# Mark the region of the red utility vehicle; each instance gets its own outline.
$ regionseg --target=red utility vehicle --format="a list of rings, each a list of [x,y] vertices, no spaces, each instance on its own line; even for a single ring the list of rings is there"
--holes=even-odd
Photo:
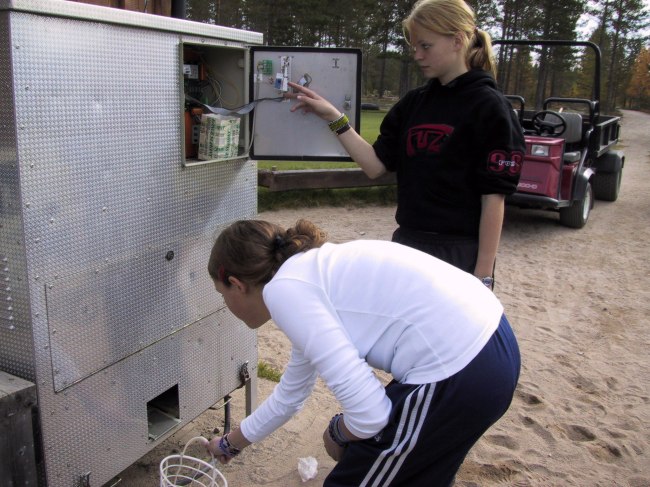
[[[520,181],[516,192],[507,199],[506,203],[527,208],[538,208],[559,211],[559,222],[567,227],[582,228],[586,223],[594,204],[594,198],[607,201],[614,201],[618,198],[625,159],[623,152],[612,149],[618,141],[620,130],[620,116],[600,115],[600,75],[601,53],[597,45],[591,42],[569,41],[558,41],[495,40],[494,45],[543,46],[550,48],[560,46],[579,47],[592,49],[595,55],[595,73],[591,100],[587,99],[553,96],[545,99],[541,111],[526,110],[524,97],[514,94],[506,94],[517,113],[525,133],[526,151]]]

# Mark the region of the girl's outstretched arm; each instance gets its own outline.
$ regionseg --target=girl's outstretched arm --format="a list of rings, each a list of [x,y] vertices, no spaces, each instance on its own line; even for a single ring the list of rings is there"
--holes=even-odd
[[[352,128],[337,136],[340,142],[353,159],[361,168],[369,178],[373,179],[382,175],[386,172],[386,168],[382,162],[377,156],[372,146],[367,142]],[[314,91],[295,83],[290,82],[289,85],[297,92],[285,94],[285,97],[295,99],[296,103],[291,108],[292,112],[301,110],[305,113],[313,113],[328,123],[338,119],[343,114],[327,100],[319,95]]]

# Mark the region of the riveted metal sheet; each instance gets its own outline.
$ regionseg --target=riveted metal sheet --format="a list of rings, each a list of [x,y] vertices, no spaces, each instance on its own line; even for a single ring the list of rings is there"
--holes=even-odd
[[[231,391],[240,386],[238,371],[245,362],[257,365],[256,334],[244,326],[225,309],[221,309],[195,324],[179,331],[52,397],[40,409],[49,436],[57,441],[45,441],[45,453],[49,486],[75,486],[81,474],[90,471],[90,485],[102,485],[166,438],[168,434],[155,441],[149,441],[146,404],[157,395],[175,385],[179,387],[180,427],[219,401],[227,391]]]
[[[0,344],[0,368],[14,375],[33,381],[35,376],[32,332],[29,316],[29,296],[26,276],[27,270],[21,209],[19,168],[17,158],[15,116],[13,101],[13,85],[10,67],[12,63],[9,16],[5,11],[0,13],[0,65],[6,68],[0,70],[0,85],[3,94],[0,98],[0,112],[2,116],[0,123]]]
[[[193,238],[146,249],[122,261],[114,262],[54,281],[46,286],[47,310],[55,388],[56,392],[150,345],[180,328],[196,322],[213,312],[223,303],[216,293],[206,271],[206,257],[210,252],[210,237]]]
[[[72,2],[28,2],[0,2],[1,58],[11,68],[0,73],[0,81],[13,96],[0,98],[0,109],[9,116],[0,127],[1,224],[2,262],[0,277],[7,283],[0,297],[15,303],[0,310],[0,367],[37,383],[47,482],[51,486],[78,485],[83,474],[90,472],[91,485],[101,485],[163,440],[148,441],[146,403],[169,388],[178,385],[181,413],[179,428],[239,385],[239,368],[243,362],[256,363],[255,335],[226,311],[205,270],[210,247],[220,228],[233,220],[256,215],[257,170],[255,162],[241,159],[188,168],[182,162],[182,73],[180,46],[186,37],[201,42],[205,27],[189,23],[158,24],[141,28],[130,21],[120,25],[121,13],[105,22],[92,19],[84,4],[81,15],[69,15]],[[240,41],[206,39],[209,43],[232,46]],[[54,4],[55,15],[48,15],[48,4]]]

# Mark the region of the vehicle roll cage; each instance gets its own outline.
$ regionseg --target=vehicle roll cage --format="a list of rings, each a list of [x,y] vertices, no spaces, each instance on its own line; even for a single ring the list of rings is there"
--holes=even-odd
[[[536,46],[555,46],[584,47],[591,48],[594,52],[595,57],[594,78],[592,94],[592,99],[566,98],[561,98],[553,97],[547,98],[544,102],[543,108],[546,109],[550,103],[560,101],[572,103],[586,104],[589,109],[590,124],[594,124],[599,114],[600,106],[600,98],[601,88],[600,84],[601,64],[601,52],[599,46],[592,42],[588,41],[556,40],[525,40],[497,39],[493,41],[493,45]],[[520,116],[523,116],[524,106],[524,101],[522,97],[515,95],[508,95],[508,98],[513,99],[521,103]]]

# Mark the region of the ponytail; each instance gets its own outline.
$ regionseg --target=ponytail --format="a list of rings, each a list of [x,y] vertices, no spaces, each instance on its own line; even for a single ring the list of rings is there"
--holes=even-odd
[[[301,219],[292,227],[286,230],[278,225],[260,220],[243,220],[233,223],[220,233],[212,249],[208,265],[208,271],[213,280],[221,281],[226,286],[231,285],[228,279],[231,275],[253,286],[263,285],[270,281],[284,262],[294,255],[321,246],[327,239],[325,232],[309,221]]]
[[[490,34],[475,27],[473,33],[468,42],[467,56],[466,58],[468,67],[471,69],[481,69],[490,73],[496,80],[496,68]]]

